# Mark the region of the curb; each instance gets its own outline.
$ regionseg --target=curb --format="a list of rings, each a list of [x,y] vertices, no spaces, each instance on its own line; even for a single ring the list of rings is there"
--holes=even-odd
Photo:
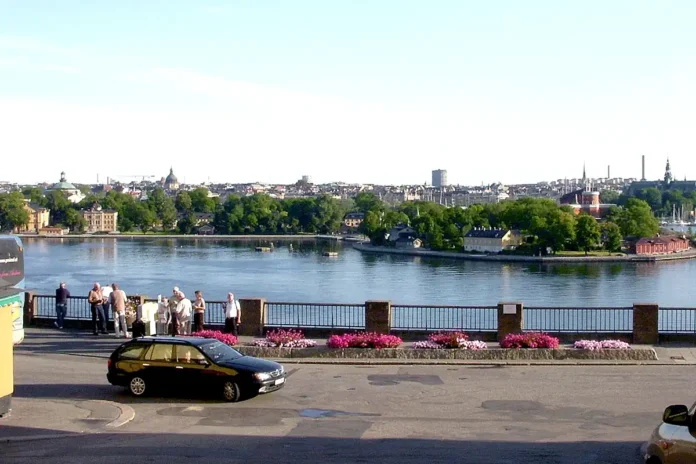
[[[68,432],[70,433],[57,434],[35,435],[26,436],[10,437],[0,437],[0,443],[19,442],[45,440],[65,438],[69,438],[86,435],[86,433],[80,432]]]
[[[105,400],[90,400],[90,401],[116,407],[121,411],[119,417],[118,417],[104,426],[110,428],[117,428],[122,426],[131,421],[135,418],[135,411],[131,406],[111,401]]]
[[[314,358],[268,358],[274,361],[283,364],[332,365],[362,365],[379,366],[402,365],[439,366],[450,366],[454,365],[465,366],[517,366],[521,367],[530,366],[545,366],[549,367],[562,366],[670,366],[685,365],[689,366],[696,365],[696,363],[672,363],[656,361],[549,361],[538,360],[518,361],[499,361],[445,360],[419,360],[415,359],[391,360],[373,360],[341,358],[328,359]]]

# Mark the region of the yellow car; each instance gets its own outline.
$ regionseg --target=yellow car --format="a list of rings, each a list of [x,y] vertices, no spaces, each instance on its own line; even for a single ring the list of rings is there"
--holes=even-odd
[[[673,464],[696,463],[696,421],[694,413],[696,402],[690,409],[683,405],[673,405],[666,408],[663,417],[663,423],[656,428],[645,447],[644,457],[646,464]]]

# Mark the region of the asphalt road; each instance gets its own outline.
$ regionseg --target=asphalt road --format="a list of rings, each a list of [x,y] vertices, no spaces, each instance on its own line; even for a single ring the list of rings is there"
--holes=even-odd
[[[430,462],[485,463],[639,463],[639,448],[659,421],[665,405],[694,402],[693,379],[695,366],[551,366],[529,367],[478,366],[351,366],[287,365],[290,376],[285,389],[236,404],[228,404],[200,395],[135,399],[105,381],[105,359],[64,354],[18,352],[15,357],[16,387],[13,416],[0,420],[0,436],[86,431],[96,434],[0,444],[2,463],[113,463],[136,462],[159,463],[260,462],[380,462],[404,464]],[[109,411],[87,413],[82,405],[102,399],[131,406],[137,412],[134,420],[117,429],[105,429]]]

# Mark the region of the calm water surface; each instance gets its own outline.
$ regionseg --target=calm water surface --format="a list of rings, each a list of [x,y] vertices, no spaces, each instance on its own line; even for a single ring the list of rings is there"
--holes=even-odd
[[[127,293],[139,293],[154,297],[160,294],[169,294],[175,284],[192,297],[194,290],[201,289],[208,300],[222,300],[229,290],[241,297],[264,296],[270,301],[359,303],[372,299],[387,299],[400,304],[489,305],[512,300],[540,306],[623,306],[638,302],[653,302],[665,306],[695,306],[696,260],[663,263],[579,264],[544,265],[487,263],[400,256],[364,254],[340,243],[307,241],[276,241],[271,253],[255,253],[254,246],[268,246],[270,242],[184,239],[37,239],[25,238],[26,286],[41,293],[52,294],[60,281],[65,281],[73,295],[86,295],[93,282],[118,282]],[[322,256],[322,251],[338,251],[340,256],[332,258]]]

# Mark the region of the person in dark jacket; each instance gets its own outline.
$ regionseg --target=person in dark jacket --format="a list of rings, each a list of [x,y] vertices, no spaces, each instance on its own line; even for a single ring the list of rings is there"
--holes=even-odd
[[[64,282],[61,282],[58,289],[56,289],[56,311],[57,319],[53,324],[59,329],[63,329],[63,325],[66,314],[67,314],[68,300],[70,297],[70,292],[68,291]]]

